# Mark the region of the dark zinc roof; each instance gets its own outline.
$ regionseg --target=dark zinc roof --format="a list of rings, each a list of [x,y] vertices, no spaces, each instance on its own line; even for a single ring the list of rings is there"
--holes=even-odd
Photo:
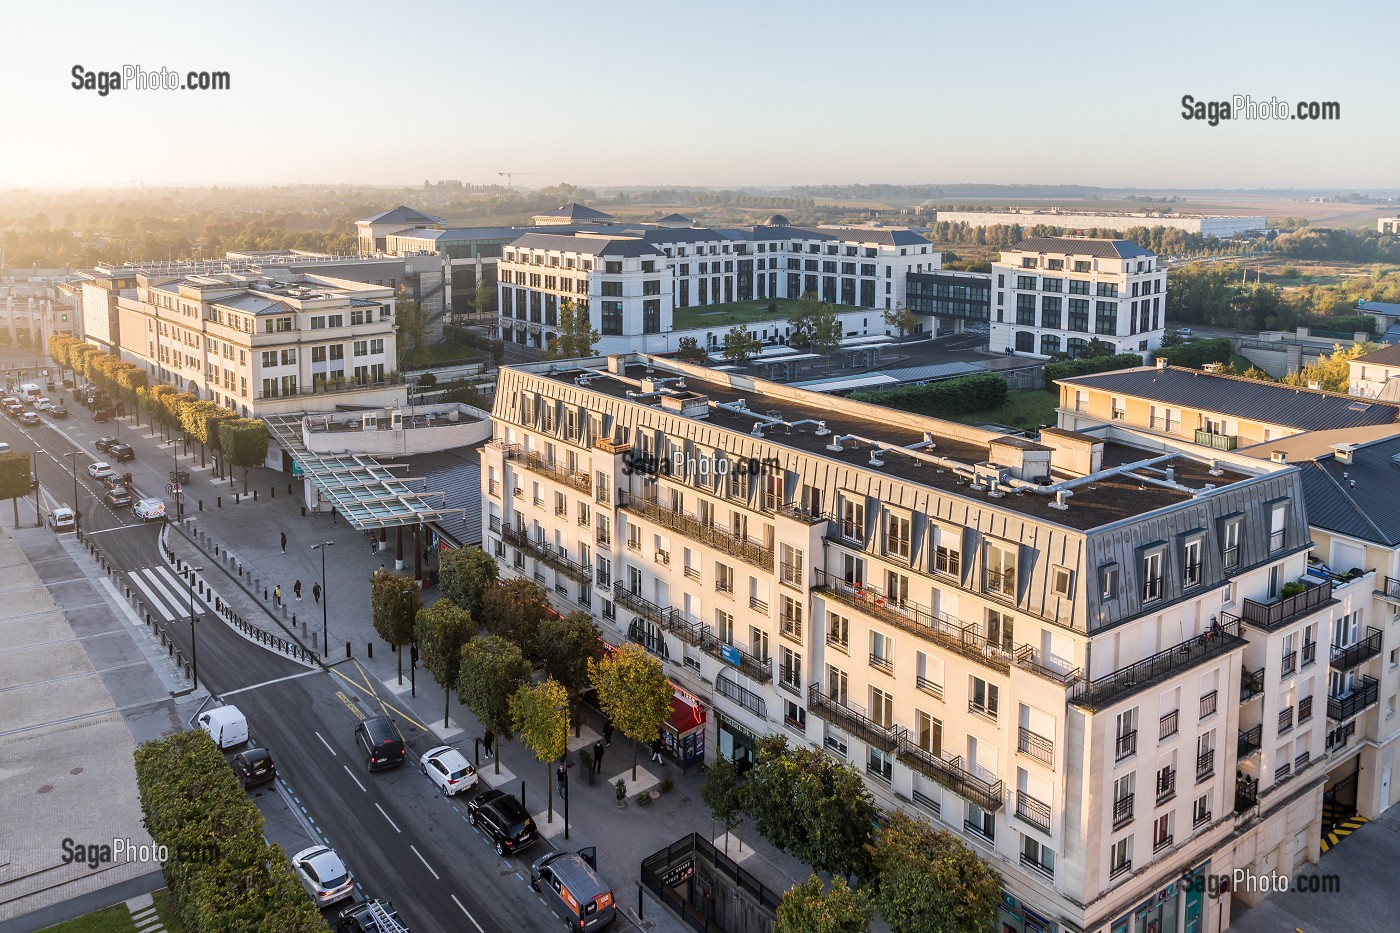
[[[1237,377],[1212,374],[1186,368],[1142,367],[1060,379],[1059,384],[1079,385],[1163,403],[1203,410],[1252,421],[1310,431],[1400,421],[1400,408],[1393,404]]]
[[[658,248],[639,239],[560,235],[544,233],[526,233],[509,245],[518,248],[549,250],[580,253],[611,257],[626,257],[663,255]]]
[[[1125,259],[1153,256],[1152,252],[1128,240],[1114,240],[1084,237],[1029,237],[1010,247],[1011,251],[1081,255],[1110,259]]]
[[[564,217],[576,221],[606,220],[613,219],[611,215],[586,206],[575,203],[571,203],[549,211],[539,213],[533,216],[540,217]]]
[[[1332,452],[1311,461],[1298,463],[1309,524],[1323,529],[1392,547],[1400,546],[1400,510],[1395,507],[1395,491],[1400,486],[1400,435],[1358,447],[1353,451],[1351,464],[1341,463]],[[1352,568],[1333,568],[1341,573]]]
[[[364,223],[402,223],[406,225],[416,225],[437,224],[444,223],[442,219],[403,205],[396,207],[365,219]]]
[[[409,464],[407,474],[424,477],[426,490],[444,493],[440,506],[444,511],[442,516],[436,523],[442,531],[461,545],[479,545],[482,539],[482,519],[479,451],[474,448],[464,447],[428,453],[412,455],[402,459]]]

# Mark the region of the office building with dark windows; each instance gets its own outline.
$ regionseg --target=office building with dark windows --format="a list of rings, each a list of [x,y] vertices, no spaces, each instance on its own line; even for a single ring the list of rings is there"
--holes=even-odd
[[[984,329],[990,318],[991,296],[991,275],[984,273],[939,270],[932,272],[915,272],[908,275],[905,307],[919,316],[931,318],[932,323],[924,327],[927,331],[936,335],[964,332],[969,329]]]

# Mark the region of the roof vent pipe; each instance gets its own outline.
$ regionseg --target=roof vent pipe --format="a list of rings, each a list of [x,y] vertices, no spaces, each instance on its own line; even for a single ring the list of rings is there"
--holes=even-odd
[[[1063,511],[1068,510],[1067,499],[1074,494],[1072,490],[1061,490],[1056,491],[1054,500],[1049,507]]]

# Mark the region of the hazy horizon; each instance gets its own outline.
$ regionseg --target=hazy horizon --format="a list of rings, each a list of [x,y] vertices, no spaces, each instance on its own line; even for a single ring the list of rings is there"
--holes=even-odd
[[[442,178],[489,184],[509,170],[523,188],[567,182],[589,187],[782,187],[811,184],[941,184],[930,179],[958,177],[961,184],[1086,185],[1144,190],[1393,190],[1400,130],[1394,94],[1365,67],[1365,42],[1311,28],[1315,6],[1275,3],[1265,12],[1195,2],[1140,16],[1112,2],[1059,6],[1012,2],[992,8],[889,1],[853,8],[825,0],[779,0],[758,6],[715,0],[703,12],[625,2],[585,10],[559,0],[539,0],[526,15],[502,5],[430,3],[392,9],[366,2],[274,4],[259,0],[220,11],[159,0],[121,10],[88,2],[7,10],[8,33],[44,40],[14,43],[0,63],[9,134],[0,156],[0,189],[333,185],[412,186]],[[1235,96],[1339,102],[1338,122],[1183,120],[1181,98],[1187,94],[1206,102]],[[72,87],[75,64],[90,72],[139,67],[229,72],[229,91],[78,90]],[[1340,8],[1371,35],[1388,35],[1400,21],[1400,7],[1369,3]]]

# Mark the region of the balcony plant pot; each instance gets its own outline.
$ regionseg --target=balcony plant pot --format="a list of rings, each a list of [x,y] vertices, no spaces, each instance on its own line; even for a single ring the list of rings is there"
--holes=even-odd
[[[625,809],[627,804],[626,796],[627,792],[626,784],[624,780],[618,779],[615,785],[615,792],[616,800],[615,805],[617,809]]]

